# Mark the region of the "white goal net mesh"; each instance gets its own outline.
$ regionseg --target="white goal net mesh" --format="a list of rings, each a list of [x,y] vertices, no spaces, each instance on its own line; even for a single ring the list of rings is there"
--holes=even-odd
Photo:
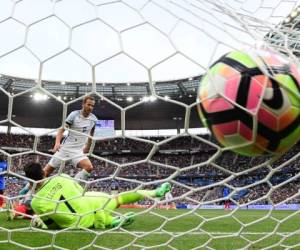
[[[118,117],[120,132],[115,136],[92,137],[92,146],[87,154],[94,167],[90,180],[80,182],[85,191],[101,191],[110,194],[112,199],[117,192],[145,189],[153,189],[165,182],[170,182],[172,187],[170,200],[147,199],[113,212],[116,217],[134,206],[135,222],[128,227],[119,227],[104,230],[68,228],[59,230],[49,230],[34,228],[30,220],[5,221],[6,208],[0,211],[0,248],[51,249],[252,249],[300,249],[300,210],[299,145],[275,159],[268,156],[248,157],[239,155],[221,146],[207,133],[194,132],[194,128],[203,126],[200,122],[191,124],[193,115],[197,114],[197,106],[202,100],[197,99],[197,90],[201,77],[218,58],[229,51],[262,46],[271,47],[283,53],[294,63],[298,64],[297,1],[289,0],[235,0],[230,1],[190,0],[151,1],[147,0],[56,0],[2,0],[0,4],[0,32],[2,36],[0,43],[0,100],[1,110],[0,122],[8,131],[1,134],[0,153],[9,164],[5,172],[6,188],[2,196],[9,205],[24,197],[17,193],[29,179],[24,176],[23,166],[30,161],[37,161],[44,166],[50,159],[56,133],[59,127],[64,127],[67,115],[80,106],[84,96],[95,95],[100,115],[108,108]],[[139,136],[128,129],[146,117],[145,113],[149,114],[147,120],[141,123],[140,129],[146,128],[145,123],[162,125],[169,120],[180,133],[170,136]],[[66,173],[73,177],[79,170],[63,158],[63,163],[50,178]],[[151,106],[154,102],[169,106],[178,113],[166,114],[166,119],[155,116],[155,111]],[[53,130],[39,133],[29,127],[40,127],[40,123]],[[50,100],[57,111],[43,113]],[[36,99],[35,108],[23,100]],[[137,111],[144,114],[136,118]],[[48,125],[54,116],[57,120]],[[23,131],[19,135],[13,131]]]

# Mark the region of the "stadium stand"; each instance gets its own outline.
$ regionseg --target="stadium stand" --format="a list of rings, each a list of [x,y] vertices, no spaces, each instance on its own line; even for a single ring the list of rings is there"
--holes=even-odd
[[[114,180],[93,182],[88,189],[107,192],[131,190],[138,187],[138,183],[129,180],[148,181],[166,178],[175,172],[176,168],[182,168],[206,161],[214,151],[210,146],[200,143],[189,136],[177,138],[166,144],[151,158],[151,162],[135,163],[145,159],[152,146],[135,140],[118,138],[111,140],[97,141],[93,154],[119,164],[132,163],[119,169],[118,177],[124,177],[130,181]],[[239,204],[249,203],[254,204],[277,204],[294,195],[300,189],[300,177],[296,178],[291,182],[284,184],[284,182],[299,173],[300,167],[300,160],[296,161],[282,168],[278,168],[275,174],[268,180],[273,186],[273,190],[267,182],[262,182],[269,172],[267,167],[262,167],[234,177],[228,184],[234,187],[245,187],[232,195],[232,200]],[[230,174],[212,165],[207,164],[187,170],[180,171],[175,180],[183,184],[196,189],[216,183],[227,178]],[[194,204],[193,200],[200,201],[218,200],[223,198],[223,189],[221,185],[199,191],[195,190],[191,194],[188,201],[180,198],[187,190],[180,186],[174,185],[172,194],[178,204],[183,203]],[[33,137],[29,135],[0,134],[1,148],[8,151],[29,151],[33,146]],[[238,156],[230,152],[223,153],[221,158],[217,158],[214,163],[229,171],[237,173],[246,170],[250,160],[246,157]],[[22,166],[31,161],[35,161],[45,165],[50,158],[39,154],[26,154],[19,156],[13,157],[11,170],[18,174],[23,174]],[[92,162],[95,167],[90,180],[94,180],[110,176],[115,173],[117,166],[108,162],[91,157]],[[24,184],[24,180],[19,180],[16,176],[7,175],[7,193],[10,197],[15,196]],[[48,155],[54,141],[52,136],[44,136],[39,139],[38,149]],[[272,164],[271,168],[277,168],[281,163],[290,158],[299,151],[300,145],[296,145],[293,149]],[[76,169],[67,163],[61,171],[74,176]],[[267,157],[251,158],[257,164],[265,161]],[[286,203],[300,203],[300,197],[296,197],[287,201]],[[161,141],[164,137],[157,138],[146,137],[150,140]],[[160,162],[174,168],[167,168],[159,166]],[[267,192],[271,192],[270,200],[264,198]],[[147,200],[140,203],[147,204],[152,202]],[[221,204],[225,201],[220,200],[216,205]]]

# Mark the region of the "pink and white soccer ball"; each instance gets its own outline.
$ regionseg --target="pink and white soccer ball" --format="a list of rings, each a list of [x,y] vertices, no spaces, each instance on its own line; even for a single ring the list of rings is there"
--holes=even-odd
[[[285,152],[300,140],[300,75],[296,65],[291,63],[282,55],[276,52],[269,50],[253,50],[251,51],[233,51],[223,56],[212,65],[202,79],[199,86],[198,97],[200,101],[198,108],[200,117],[204,125],[209,129],[220,144],[231,149],[235,152],[243,155],[252,156],[266,154],[281,154]]]

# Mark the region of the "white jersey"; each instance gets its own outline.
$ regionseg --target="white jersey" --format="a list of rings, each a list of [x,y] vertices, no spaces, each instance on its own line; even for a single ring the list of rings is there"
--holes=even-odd
[[[89,117],[84,117],[81,112],[81,110],[77,110],[72,112],[71,112],[66,119],[66,124],[70,126],[68,127],[71,129],[68,133],[68,134],[64,139],[62,143],[62,149],[82,149],[85,145],[87,141],[88,137],[85,135],[89,135],[92,129],[95,125],[97,121],[97,117],[94,114],[90,113]],[[75,133],[79,132],[84,134]]]

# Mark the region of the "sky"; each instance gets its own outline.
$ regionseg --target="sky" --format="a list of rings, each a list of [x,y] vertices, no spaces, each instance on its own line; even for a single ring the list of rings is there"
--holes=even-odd
[[[2,36],[0,43],[0,74],[32,79],[38,79],[58,81],[113,83],[143,82],[181,79],[203,74],[208,67],[223,54],[231,50],[250,47],[261,42],[264,35],[273,28],[297,6],[299,1],[293,0],[184,0],[124,0],[120,1],[98,0],[26,0],[20,1],[0,0],[0,32]]]

